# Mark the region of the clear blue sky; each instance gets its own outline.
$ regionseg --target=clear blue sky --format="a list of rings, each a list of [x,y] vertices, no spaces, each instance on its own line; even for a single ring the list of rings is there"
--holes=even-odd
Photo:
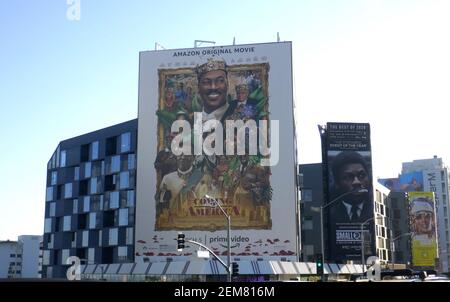
[[[281,40],[293,42],[294,76],[299,162],[320,162],[320,145],[317,125],[332,121],[370,122],[372,126],[372,139],[375,176],[390,177],[400,172],[402,161],[439,156],[449,161],[450,144],[447,139],[449,113],[443,108],[450,99],[450,0],[376,0],[216,1],[80,0],[81,18],[78,22],[66,19],[67,0],[0,0],[0,139],[2,147],[0,185],[2,196],[0,200],[0,239],[13,239],[22,234],[41,234],[43,229],[46,171],[46,164],[59,141],[137,117],[138,53],[143,50],[153,50],[156,41],[168,49],[192,47],[195,39],[216,41],[216,45],[230,45],[236,37],[236,43],[274,42],[279,31]]]

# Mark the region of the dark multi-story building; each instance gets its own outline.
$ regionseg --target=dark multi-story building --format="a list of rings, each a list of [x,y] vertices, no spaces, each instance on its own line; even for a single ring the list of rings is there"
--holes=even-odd
[[[47,165],[47,181],[43,251],[43,265],[42,274],[44,278],[65,278],[67,269],[66,260],[69,256],[78,256],[84,264],[134,262],[134,232],[136,172],[137,119],[129,121],[60,142]]]
[[[390,251],[391,267],[394,267],[394,264],[400,264],[404,266],[411,262],[411,245],[410,238],[409,207],[409,203],[407,193],[403,192],[395,192],[391,191],[389,194],[387,213],[389,217],[388,221],[390,225],[390,232],[389,236],[390,246]]]

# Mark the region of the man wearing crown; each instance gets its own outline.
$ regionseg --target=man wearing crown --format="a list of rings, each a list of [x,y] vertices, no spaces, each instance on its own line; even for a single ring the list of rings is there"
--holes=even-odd
[[[227,69],[226,63],[222,60],[208,59],[208,62],[197,67],[198,86],[198,90],[203,103],[203,109],[202,116],[203,122],[214,119],[222,122],[235,111],[236,104],[229,104],[227,101],[228,88]]]

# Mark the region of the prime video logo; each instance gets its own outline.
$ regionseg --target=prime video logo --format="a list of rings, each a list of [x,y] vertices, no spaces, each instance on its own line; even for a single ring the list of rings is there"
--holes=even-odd
[[[273,166],[278,164],[279,158],[279,120],[270,120],[270,140],[268,139],[269,128],[269,120],[259,120],[258,123],[253,119],[243,120],[225,120],[225,141],[224,138],[224,128],[220,120],[212,119],[205,121],[202,120],[202,113],[196,112],[194,115],[193,132],[190,123],[186,120],[177,120],[172,123],[171,132],[176,134],[171,143],[171,151],[175,156],[186,155],[199,155],[206,154],[207,156],[220,155],[257,155],[259,153],[262,157],[260,164],[262,166]]]

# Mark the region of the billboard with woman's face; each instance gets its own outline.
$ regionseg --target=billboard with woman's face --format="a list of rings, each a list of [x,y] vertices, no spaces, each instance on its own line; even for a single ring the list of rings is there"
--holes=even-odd
[[[409,192],[408,196],[410,203],[410,222],[411,238],[412,260],[412,264],[414,267],[429,268],[434,268],[437,255],[437,244],[436,221],[434,196],[434,192]]]

